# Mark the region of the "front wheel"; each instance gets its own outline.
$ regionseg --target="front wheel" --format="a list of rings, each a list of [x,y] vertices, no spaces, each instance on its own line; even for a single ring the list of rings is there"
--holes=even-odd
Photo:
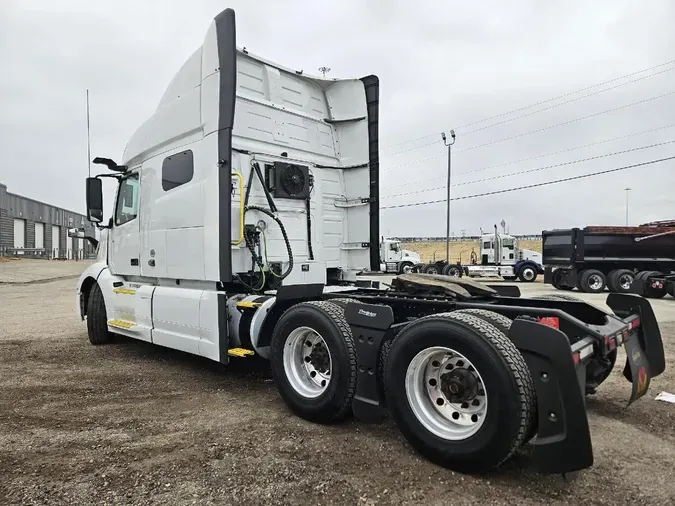
[[[413,268],[413,263],[411,262],[402,262],[399,267],[399,273],[402,274],[408,274],[412,272]]]
[[[88,336],[91,344],[96,345],[105,344],[111,342],[113,338],[113,334],[108,330],[107,319],[107,314],[103,295],[99,285],[94,283],[88,298],[87,313],[87,324]]]
[[[398,335],[391,348],[386,365],[385,386],[389,406],[393,417],[405,437],[420,453],[433,462],[460,472],[482,472],[499,465],[510,457],[525,440],[536,404],[531,376],[523,358],[510,340],[494,325],[472,314],[456,312],[422,318],[410,324]]]
[[[534,282],[537,277],[537,270],[534,266],[530,265],[526,265],[521,268],[518,274],[518,278],[523,282]]]
[[[276,324],[271,341],[271,362],[272,372],[279,394],[292,411],[303,419],[319,423],[328,423],[341,420],[349,414],[356,386],[357,370],[356,353],[350,329],[344,317],[344,309],[338,304],[323,301],[300,303],[287,310]]]

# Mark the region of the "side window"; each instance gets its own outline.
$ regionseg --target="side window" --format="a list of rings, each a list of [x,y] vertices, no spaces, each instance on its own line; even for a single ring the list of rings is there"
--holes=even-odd
[[[164,191],[168,191],[187,183],[192,180],[194,173],[193,151],[188,150],[183,152],[177,153],[168,157],[163,161],[162,168],[162,187]]]
[[[134,173],[120,183],[115,214],[115,224],[118,226],[133,220],[138,216],[140,196],[140,189],[138,173]]]
[[[489,249],[490,247],[490,243],[491,242],[487,241],[483,243],[483,249]]]

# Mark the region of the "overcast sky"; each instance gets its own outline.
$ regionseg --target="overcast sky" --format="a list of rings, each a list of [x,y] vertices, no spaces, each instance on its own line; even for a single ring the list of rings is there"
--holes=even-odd
[[[151,114],[169,81],[184,61],[201,44],[210,20],[226,6],[236,9],[238,45],[281,64],[313,73],[324,64],[336,78],[378,74],[381,84],[380,127],[382,207],[444,199],[447,157],[439,132],[456,128],[457,140],[453,148],[453,198],[544,182],[675,155],[674,144],[513,176],[509,174],[668,141],[675,140],[675,94],[611,112],[604,111],[675,91],[675,63],[505,116],[459,128],[459,127],[675,59],[675,4],[667,0],[638,1],[614,0],[541,2],[533,0],[463,2],[446,0],[424,2],[343,0],[335,1],[152,1],[0,0],[0,179],[11,191],[75,210],[84,211],[84,179],[87,175],[85,89],[90,88],[92,155],[120,159],[129,136]],[[513,233],[539,233],[542,229],[597,224],[624,224],[626,187],[630,187],[629,219],[632,224],[675,217],[675,160],[602,176],[485,197],[452,202],[452,231],[474,234],[506,219]],[[383,235],[443,235],[445,231],[445,203],[381,210]],[[663,73],[585,98],[581,96],[659,72]],[[585,120],[571,121],[597,113],[603,113]]]

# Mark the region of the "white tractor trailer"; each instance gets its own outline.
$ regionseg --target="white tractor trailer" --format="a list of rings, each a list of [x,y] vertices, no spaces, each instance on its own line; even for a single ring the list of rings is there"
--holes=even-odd
[[[420,274],[399,274],[388,289],[358,286],[356,273],[380,270],[378,125],[380,83],[375,75],[356,79],[326,79],[283,67],[236,47],[235,13],[228,8],[214,18],[202,43],[172,79],[153,114],[131,137],[119,162],[104,157],[93,160],[109,169],[87,180],[87,217],[101,229],[96,261],[83,273],[77,285],[77,311],[87,325],[90,343],[100,346],[121,335],[194,354],[225,364],[254,354],[269,360],[279,395],[294,414],[317,423],[335,423],[351,415],[367,422],[380,422],[385,406],[414,448],[433,461],[458,471],[475,472],[498,466],[524,444],[534,444],[532,457],[543,473],[571,472],[592,465],[593,457],[584,398],[605,379],[613,367],[618,345],[628,349],[627,377],[633,382],[632,401],[645,394],[650,379],[665,369],[660,332],[648,300],[629,294],[609,294],[610,313],[579,301],[563,299],[522,299],[516,287],[491,287],[466,280]],[[101,178],[112,178],[118,182],[112,218],[105,220]]]

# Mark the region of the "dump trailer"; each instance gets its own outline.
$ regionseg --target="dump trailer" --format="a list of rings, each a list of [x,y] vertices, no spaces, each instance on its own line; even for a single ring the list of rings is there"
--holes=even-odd
[[[581,291],[589,293],[599,293],[607,289],[611,292],[622,293],[629,293],[633,282],[638,275],[645,276],[641,273],[650,273],[650,276],[667,274],[675,270],[675,236],[670,232],[675,232],[675,228],[658,225],[645,224],[637,227],[610,226],[590,226],[583,228],[559,229],[542,232],[543,246],[544,282],[560,290],[568,291],[576,288]],[[651,240],[642,240],[648,236]]]
[[[633,294],[611,294],[607,301],[611,312],[561,297],[522,299],[516,287],[491,287],[468,280],[420,274],[400,274],[387,289],[357,286],[356,273],[380,268],[379,239],[378,77],[339,79],[315,77],[275,64],[236,47],[234,11],[226,9],[214,18],[200,47],[185,63],[169,85],[152,116],[132,136],[121,159],[95,158],[108,170],[86,180],[87,217],[101,229],[96,259],[77,282],[76,305],[93,345],[103,345],[122,335],[218,361],[268,359],[277,389],[291,413],[319,424],[336,423],[351,415],[365,422],[381,422],[386,407],[412,447],[434,462],[462,472],[480,472],[500,465],[524,444],[533,444],[532,458],[543,473],[569,473],[592,466],[593,456],[585,400],[612,371],[619,346],[627,347],[626,377],[633,384],[629,403],[646,394],[651,378],[664,372],[665,364],[660,332],[648,300]],[[111,218],[105,219],[101,178],[114,178],[118,186]]]
[[[631,286],[631,292],[649,298],[663,298],[667,293],[675,298],[675,272],[670,272],[648,271],[644,271],[637,274]],[[668,237],[671,239],[675,237],[675,221],[670,220],[647,223],[640,227],[669,227],[668,231],[660,231],[652,230],[652,234],[645,236],[641,236],[635,239],[636,242],[651,241],[656,239]]]

